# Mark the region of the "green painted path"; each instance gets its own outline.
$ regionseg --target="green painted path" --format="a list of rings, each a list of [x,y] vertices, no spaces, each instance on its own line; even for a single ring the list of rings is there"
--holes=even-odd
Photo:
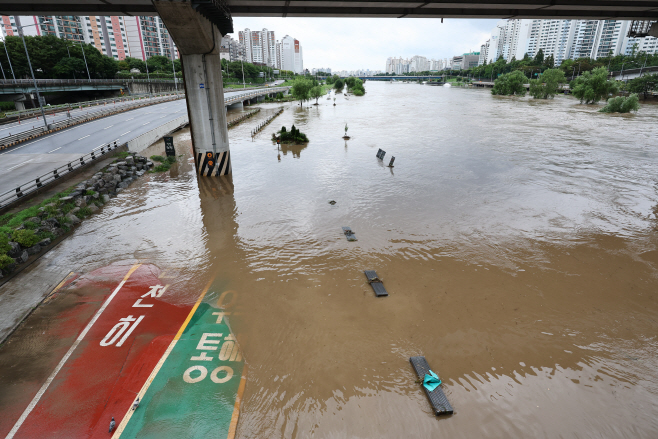
[[[237,418],[237,402],[244,364],[237,343],[226,322],[227,313],[206,303],[200,303],[184,331],[148,388],[137,410],[133,413],[121,434],[121,438],[154,438],[159,439],[176,438],[226,438],[233,435]],[[234,423],[230,425],[236,410]]]

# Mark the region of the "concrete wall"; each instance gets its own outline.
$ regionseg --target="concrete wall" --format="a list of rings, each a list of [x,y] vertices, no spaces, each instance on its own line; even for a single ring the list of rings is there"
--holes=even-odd
[[[135,152],[140,152],[148,147],[168,134],[188,124],[188,115],[184,115],[137,137],[127,142],[128,150]]]
[[[174,82],[170,83],[154,82],[150,83],[138,82],[132,82],[128,81],[127,84],[129,90],[131,94],[143,94],[150,93],[170,92],[177,91]],[[183,81],[179,79],[178,84],[178,90],[183,92],[184,88]]]

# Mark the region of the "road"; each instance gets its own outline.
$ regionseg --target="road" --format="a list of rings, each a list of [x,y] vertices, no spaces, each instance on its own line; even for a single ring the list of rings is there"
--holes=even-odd
[[[16,122],[0,125],[0,139],[25,131],[42,126],[44,126],[40,115],[37,117],[31,117],[23,119],[19,122]],[[137,102],[137,101],[130,100],[121,102],[112,103],[105,105],[87,107],[80,109],[74,109],[69,112],[72,117],[80,116],[100,109],[105,109],[114,108],[119,109]],[[49,124],[62,121],[68,118],[66,110],[61,111],[51,115],[46,115],[46,119]],[[143,99],[139,102],[146,103],[152,99]]]
[[[124,143],[145,133],[163,124],[186,114],[186,101],[183,99],[145,107],[110,116],[85,123],[17,145],[0,154],[0,194],[14,190],[18,184],[23,184],[58,167],[79,159],[81,155],[88,153],[96,148],[113,142]],[[226,98],[236,94],[246,93],[244,90],[224,93]]]

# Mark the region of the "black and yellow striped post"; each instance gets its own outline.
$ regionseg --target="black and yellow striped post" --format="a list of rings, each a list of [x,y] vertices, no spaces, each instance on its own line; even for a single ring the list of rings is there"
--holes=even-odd
[[[211,151],[207,151],[204,153],[197,153],[197,168],[200,176],[219,176],[231,174],[230,151],[214,153]]]

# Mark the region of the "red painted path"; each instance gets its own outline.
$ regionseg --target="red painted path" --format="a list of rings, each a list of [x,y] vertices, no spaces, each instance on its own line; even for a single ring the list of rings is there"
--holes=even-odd
[[[157,277],[158,270],[151,266],[141,265],[130,268],[123,266],[120,274],[116,267],[107,267],[107,271],[98,270],[85,277],[80,288],[100,289],[102,293],[88,299],[82,294],[79,300],[83,303],[71,309],[64,310],[56,316],[58,323],[53,330],[59,331],[57,337],[71,338],[69,349],[56,356],[62,369],[49,365],[51,382],[25,385],[24,401],[4,413],[3,417],[9,415],[11,419],[5,418],[1,424],[0,435],[18,438],[107,438],[110,419],[113,415],[118,426],[136,396],[193,307],[168,304],[168,293],[165,283]],[[115,278],[114,282],[107,282],[107,276]],[[39,392],[47,386],[44,393],[38,398]]]

